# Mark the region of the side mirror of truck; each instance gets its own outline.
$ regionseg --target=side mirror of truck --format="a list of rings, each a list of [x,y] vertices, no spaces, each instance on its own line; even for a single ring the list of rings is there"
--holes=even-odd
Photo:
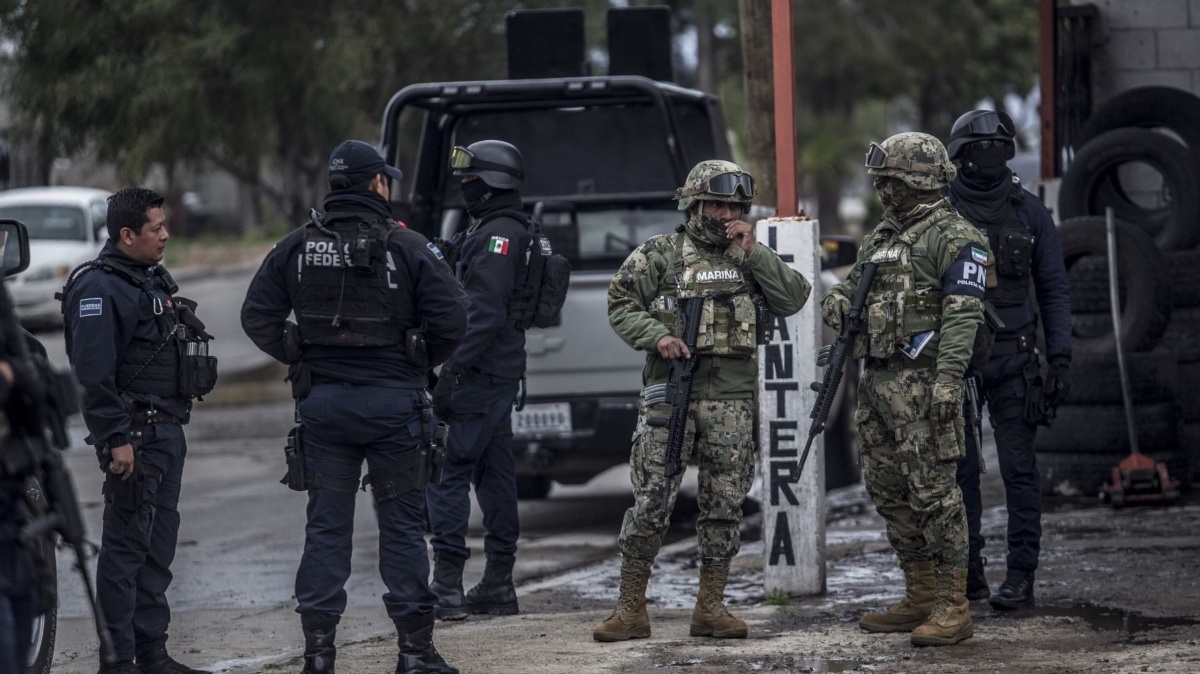
[[[859,242],[853,237],[846,235],[829,235],[821,237],[821,266],[822,270],[852,265],[857,261]]]
[[[19,221],[12,219],[0,219],[0,275],[7,277],[17,274],[28,268],[30,261],[29,240],[26,226]]]

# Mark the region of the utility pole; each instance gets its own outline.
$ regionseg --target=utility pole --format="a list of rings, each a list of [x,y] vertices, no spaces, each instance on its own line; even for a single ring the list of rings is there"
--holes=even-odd
[[[772,78],[772,51],[770,43],[761,37],[771,33],[771,14],[769,4],[760,0],[739,0],[740,39],[743,57],[746,106],[745,138],[746,146],[746,168],[754,176],[758,195],[756,203],[770,206],[776,205],[775,154],[775,132],[773,123],[774,93]]]

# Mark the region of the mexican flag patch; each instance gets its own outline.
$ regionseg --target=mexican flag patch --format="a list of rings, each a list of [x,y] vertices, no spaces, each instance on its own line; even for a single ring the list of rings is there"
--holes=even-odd
[[[985,266],[988,266],[988,256],[987,252],[972,245],[971,250],[971,255],[975,262]]]
[[[488,252],[501,254],[502,255],[507,255],[509,247],[509,239],[498,236],[492,236],[489,241],[487,246]]]

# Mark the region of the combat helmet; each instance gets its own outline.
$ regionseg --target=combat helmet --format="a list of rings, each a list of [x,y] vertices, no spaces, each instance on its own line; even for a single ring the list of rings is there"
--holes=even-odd
[[[974,110],[964,114],[957,119],[952,128],[949,142],[946,148],[950,159],[956,159],[964,148],[971,143],[987,140],[999,141],[1005,144],[1007,148],[1006,160],[1011,159],[1015,156],[1015,126],[1011,117],[1002,111]]]
[[[480,140],[465,147],[457,145],[452,149],[450,163],[454,175],[458,176],[473,175],[478,177],[486,184],[494,189],[512,190],[521,186],[524,180],[523,159],[518,149],[507,142],[496,140]]]
[[[706,160],[699,163],[691,169],[682,187],[676,190],[674,198],[679,202],[678,210],[685,211],[696,201],[720,201],[740,204],[747,209],[756,193],[752,176],[735,163],[722,160]]]
[[[917,132],[906,132],[891,136],[880,144],[871,143],[866,154],[865,165],[870,175],[898,178],[911,187],[920,190],[936,190],[945,186],[955,178],[957,170],[950,161],[944,146],[935,136]]]

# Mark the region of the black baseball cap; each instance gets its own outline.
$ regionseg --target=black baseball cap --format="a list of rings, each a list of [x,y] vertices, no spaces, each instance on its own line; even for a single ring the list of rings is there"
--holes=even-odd
[[[345,182],[344,187],[348,187],[366,182],[378,174],[385,174],[394,180],[401,180],[403,173],[398,169],[386,164],[381,154],[370,144],[357,140],[345,140],[331,153],[328,168],[330,186]],[[344,176],[345,181],[337,179]]]

